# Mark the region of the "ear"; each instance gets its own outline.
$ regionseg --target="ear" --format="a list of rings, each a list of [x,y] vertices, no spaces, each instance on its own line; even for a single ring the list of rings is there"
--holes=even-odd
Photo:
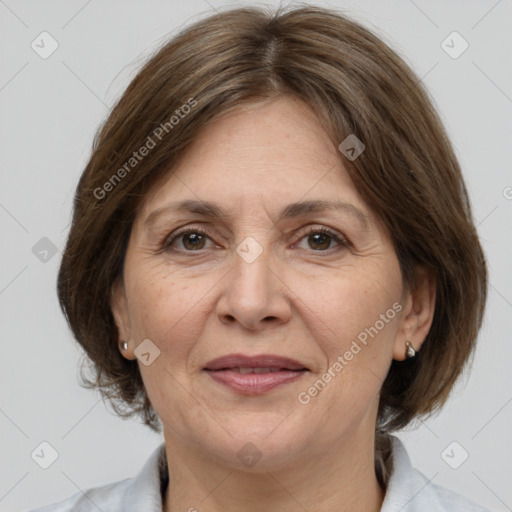
[[[408,291],[403,302],[404,306],[399,328],[395,342],[393,352],[393,357],[395,360],[402,361],[406,359],[406,341],[410,342],[415,351],[419,351],[426,338],[432,324],[435,308],[436,286],[436,278],[435,274],[432,270],[422,267],[418,267],[416,271],[416,281],[414,290]]]
[[[119,337],[118,342],[128,342],[128,350],[120,350],[122,355],[128,359],[135,359],[135,356],[133,352],[135,348],[131,336],[131,325],[127,299],[123,279],[121,277],[116,280],[112,286],[110,297],[110,303],[111,309],[118,332]]]

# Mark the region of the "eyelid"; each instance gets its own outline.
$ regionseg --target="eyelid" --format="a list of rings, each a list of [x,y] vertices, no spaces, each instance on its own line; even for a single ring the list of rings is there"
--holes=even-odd
[[[178,239],[182,236],[187,234],[194,233],[198,233],[207,238],[215,245],[211,235],[208,231],[201,227],[193,226],[186,226],[182,228],[179,228],[171,233],[165,235],[159,244],[160,249],[162,252],[166,250],[171,250],[171,245]],[[181,249],[176,249],[176,251],[183,252],[197,252],[199,253],[202,249],[195,251],[188,251]]]
[[[351,243],[346,236],[333,229],[324,225],[312,224],[296,230],[297,241],[291,245],[294,247],[310,234],[319,233],[323,233],[334,239],[337,245],[333,248],[322,251],[312,251],[315,252],[327,252],[338,247],[350,247]],[[191,233],[198,233],[206,237],[215,245],[216,245],[210,232],[202,227],[188,225],[177,229],[171,233],[165,235],[159,244],[160,251],[171,250],[171,245],[182,236]],[[182,249],[175,249],[176,252],[200,253],[206,249],[201,249],[194,251],[189,251]]]
[[[318,233],[322,233],[327,235],[334,239],[339,247],[347,247],[351,246],[351,243],[346,236],[333,229],[323,225],[309,225],[299,230],[300,234],[297,241],[293,244],[294,246],[304,239],[304,238],[310,234]],[[327,252],[334,248],[331,248],[324,251],[312,251],[315,252]]]

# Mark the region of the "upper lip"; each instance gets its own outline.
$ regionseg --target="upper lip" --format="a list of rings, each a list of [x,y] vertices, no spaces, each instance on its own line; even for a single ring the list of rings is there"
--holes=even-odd
[[[235,368],[274,368],[290,370],[307,370],[309,369],[299,362],[290,358],[276,355],[268,355],[264,354],[260,355],[248,356],[241,354],[230,354],[209,361],[205,366],[204,370],[217,370]]]

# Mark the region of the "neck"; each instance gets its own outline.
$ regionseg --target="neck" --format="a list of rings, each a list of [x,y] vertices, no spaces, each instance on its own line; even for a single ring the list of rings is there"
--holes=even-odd
[[[380,486],[375,473],[374,462],[374,439],[364,444],[351,440],[321,453],[307,454],[278,469],[260,472],[238,470],[185,448],[166,436],[166,451],[169,464],[169,482],[164,502],[164,512],[188,511],[193,512],[232,512],[236,511],[253,512],[265,510],[278,510],[282,512],[295,512],[299,510],[330,512],[379,512],[386,492]]]

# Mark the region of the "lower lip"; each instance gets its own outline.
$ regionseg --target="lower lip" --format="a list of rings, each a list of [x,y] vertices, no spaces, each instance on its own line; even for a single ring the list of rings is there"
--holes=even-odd
[[[262,373],[258,374],[254,373],[244,374],[230,370],[225,370],[215,371],[207,370],[207,373],[216,381],[221,383],[242,394],[249,395],[255,395],[262,394],[276,387],[284,384],[293,382],[301,378],[305,371],[297,371],[285,370],[274,372]]]

